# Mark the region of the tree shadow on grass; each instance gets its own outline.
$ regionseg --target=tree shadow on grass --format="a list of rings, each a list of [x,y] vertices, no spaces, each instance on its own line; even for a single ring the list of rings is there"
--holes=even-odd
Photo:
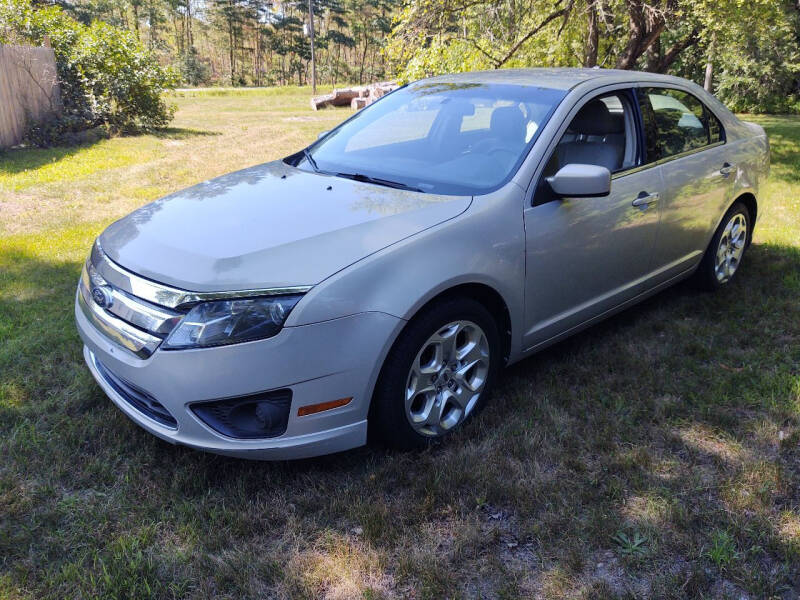
[[[99,140],[70,146],[62,146],[47,148],[19,148],[10,150],[0,151],[0,173],[15,174],[22,172],[35,170],[41,167],[56,163],[72,156],[96,144]]]
[[[537,415],[544,430],[562,437],[557,443],[521,450],[551,461],[558,483],[545,482],[528,491],[547,499],[527,504],[520,494],[515,500],[529,524],[553,519],[559,531],[548,547],[563,565],[570,557],[569,540],[586,551],[586,559],[567,579],[575,589],[592,579],[608,580],[615,593],[654,597],[793,597],[800,589],[800,536],[791,532],[800,522],[797,506],[800,501],[800,415],[796,412],[800,382],[800,249],[773,245],[755,245],[733,285],[715,294],[696,292],[688,282],[676,286],[602,323],[509,368],[501,393],[501,409]],[[626,554],[611,538],[618,531],[648,540],[641,558]],[[543,506],[558,506],[562,498],[569,498],[569,509],[554,517]],[[486,429],[500,423],[500,417],[491,413]],[[515,444],[501,444],[501,450],[516,454]],[[731,539],[720,555],[718,539]],[[608,575],[609,563],[618,567],[615,576]],[[541,526],[528,528],[542,537]]]
[[[800,422],[792,395],[800,388],[800,307],[796,301],[800,276],[800,249],[756,244],[733,286],[714,294],[702,293],[686,282],[509,368],[492,404],[463,431],[438,448],[416,453],[396,453],[372,447],[315,459],[285,463],[251,463],[179,450],[171,459],[172,494],[202,501],[212,495],[254,518],[253,505],[291,502],[292,511],[271,513],[270,527],[282,528],[301,514],[310,545],[331,528],[345,531],[358,524],[371,546],[390,555],[405,544],[440,544],[433,558],[452,570],[484,571],[490,556],[515,566],[522,590],[545,586],[553,596],[582,588],[604,598],[632,595],[647,597],[790,597],[800,589],[800,541],[786,527],[800,527],[796,508],[800,500]],[[473,527],[477,520],[480,541],[470,541],[471,562],[449,548],[452,541],[432,540],[431,523]],[[628,554],[612,537],[618,532],[645,538],[643,554]],[[506,577],[494,566],[490,586],[501,587]],[[777,442],[778,428],[787,432],[790,442]],[[464,582],[445,580],[444,589]]]
[[[475,502],[487,502],[493,513],[510,515],[509,537],[517,551],[506,551],[504,541],[487,543],[480,551],[517,560],[533,572],[541,560],[557,570],[564,586],[599,585],[611,597],[637,591],[652,597],[742,596],[741,589],[755,597],[790,597],[800,589],[800,540],[790,529],[800,523],[800,466],[797,445],[800,429],[795,397],[800,386],[800,307],[796,301],[800,279],[800,251],[795,247],[754,246],[734,286],[715,294],[699,293],[688,283],[680,284],[611,319],[509,368],[495,401],[468,429],[438,450],[401,456],[390,453],[347,455],[321,463],[264,467],[292,489],[294,480],[363,478],[364,488],[341,503],[356,503],[365,495],[360,511],[394,493],[433,507],[417,520],[402,513],[402,503],[392,515],[411,530],[431,520],[437,511],[455,505],[469,512]],[[628,555],[610,538],[620,530],[630,536],[640,532],[647,541],[643,558]],[[382,472],[383,485],[372,486],[368,479],[375,471]],[[241,464],[239,476],[258,472],[258,467]],[[732,541],[728,550],[714,546],[727,535]],[[533,548],[534,559],[527,563],[522,548]],[[379,537],[372,542],[388,551],[390,547]],[[776,429],[782,428],[788,441],[779,442]],[[398,469],[409,469],[407,476],[397,476]],[[615,564],[615,575],[602,570]],[[363,468],[362,459],[377,464]]]
[[[26,171],[33,171],[44,166],[51,165],[78,154],[87,149],[108,138],[104,137],[98,137],[94,139],[70,146],[57,146],[49,148],[19,148],[8,150],[0,150],[0,173],[6,173],[11,175]],[[159,139],[182,141],[198,137],[221,136],[221,132],[188,128],[179,128],[171,127],[147,133],[126,135],[122,137],[137,137],[141,135],[151,135]]]
[[[72,303],[81,265],[72,261],[58,262],[42,261],[21,248],[4,246],[0,248],[0,402],[0,431],[7,432],[27,416],[35,414],[38,406],[27,403],[41,394],[59,395],[67,384],[63,378],[69,368],[69,363],[77,358],[78,338],[72,313]]]
[[[190,128],[184,128],[168,127],[168,128],[157,130],[151,133],[156,137],[161,139],[182,140],[190,139],[196,137],[221,136],[222,132],[210,130],[202,130]]]
[[[791,396],[798,388],[800,249],[756,244],[733,285],[717,294],[698,293],[684,283],[509,368],[488,409],[444,445],[422,452],[400,453],[369,447],[316,459],[278,463],[247,462],[171,446],[136,427],[107,400],[84,369],[72,318],[74,288],[80,264],[43,261],[15,248],[0,256],[0,308],[6,353],[0,364],[0,384],[18,391],[20,402],[4,408],[3,449],[8,459],[2,485],[11,506],[27,506],[24,511],[9,510],[0,549],[34,587],[48,585],[23,564],[25,556],[45,556],[55,573],[76,546],[89,548],[88,555],[112,562],[116,551],[110,540],[122,532],[135,537],[149,523],[159,523],[159,535],[144,539],[142,549],[159,568],[141,574],[155,590],[164,586],[167,572],[214,580],[235,556],[248,565],[248,577],[230,577],[223,592],[245,597],[253,580],[268,589],[316,567],[315,559],[339,553],[385,557],[378,567],[402,589],[413,588],[433,597],[459,595],[458,587],[477,581],[492,597],[503,585],[517,585],[520,596],[542,585],[552,597],[587,588],[602,598],[631,595],[680,598],[737,595],[790,597],[798,588],[798,543],[782,529],[800,502],[800,422]],[[610,538],[619,531],[646,539],[642,556],[628,555]],[[99,562],[74,557],[80,569],[96,572]],[[733,540],[727,549],[713,549],[723,533]],[[791,442],[774,441],[776,429],[784,430]],[[73,504],[61,489],[81,499]]]

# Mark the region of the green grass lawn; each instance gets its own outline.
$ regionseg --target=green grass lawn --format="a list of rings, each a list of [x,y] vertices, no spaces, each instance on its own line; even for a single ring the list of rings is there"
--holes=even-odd
[[[71,310],[79,270],[94,237],[112,220],[156,197],[219,174],[288,154],[350,114],[348,109],[312,113],[306,89],[221,94],[182,94],[173,128],[161,135],[112,139],[79,148],[0,153],[0,598],[471,598],[798,598],[800,587],[800,117],[758,117],[771,135],[774,171],[761,200],[762,219],[736,283],[714,296],[680,285],[508,370],[490,407],[444,446],[420,453],[394,453],[372,447],[296,463],[256,463],[216,457],[162,443],[127,420],[100,391],[84,366]]]

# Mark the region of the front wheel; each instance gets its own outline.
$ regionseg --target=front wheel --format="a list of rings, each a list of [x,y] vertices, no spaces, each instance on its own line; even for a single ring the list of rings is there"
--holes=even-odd
[[[738,270],[748,245],[751,232],[751,226],[749,210],[742,202],[736,202],[728,211],[722,220],[703,258],[696,274],[696,281],[702,288],[713,291],[730,282]]]
[[[495,320],[482,304],[467,298],[452,298],[433,305],[412,320],[400,336],[386,360],[374,395],[370,423],[373,430],[390,446],[407,449],[422,447],[445,436],[460,426],[486,402],[498,372],[501,358],[500,338]]]

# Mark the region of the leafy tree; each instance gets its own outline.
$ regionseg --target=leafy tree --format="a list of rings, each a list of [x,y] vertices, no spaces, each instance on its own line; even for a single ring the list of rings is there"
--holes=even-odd
[[[693,78],[699,82],[707,79],[708,88],[712,90],[734,110],[761,112],[787,112],[796,110],[800,64],[798,9],[800,5],[788,0],[752,0],[746,3],[729,1],[719,4],[706,0],[702,0],[700,11],[704,18],[701,34],[700,55],[693,66],[687,59],[675,73],[690,76],[698,66],[708,67],[702,78],[696,73]]]
[[[400,78],[408,80],[443,72],[519,66],[602,66],[688,75],[703,84],[706,74],[695,66],[710,64],[713,73],[714,51],[719,68],[717,92],[736,107],[771,109],[790,106],[800,72],[798,67],[797,10],[791,0],[415,0],[402,7],[385,50]]]
[[[230,63],[230,84],[235,85],[243,81],[237,77],[237,49],[243,34],[243,30],[247,17],[248,5],[247,0],[212,0],[212,14],[218,25],[227,35],[227,44]]]
[[[733,107],[750,110],[791,110],[797,103],[800,75],[798,41],[800,37],[799,0],[402,0],[313,0],[317,71],[320,83],[367,82],[394,76],[407,80],[443,72],[527,66],[597,66],[680,74],[705,85]],[[57,3],[86,26],[96,19],[132,32],[161,63],[174,65],[184,81],[192,85],[215,83],[234,85],[308,83],[310,68],[310,44],[303,27],[308,23],[308,0],[32,0],[41,5]]]

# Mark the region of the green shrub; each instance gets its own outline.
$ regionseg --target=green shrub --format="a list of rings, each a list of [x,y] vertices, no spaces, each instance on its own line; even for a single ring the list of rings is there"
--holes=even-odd
[[[173,117],[174,109],[163,100],[162,93],[176,84],[177,76],[173,70],[161,67],[153,54],[143,47],[131,32],[97,21],[88,26],[74,20],[57,7],[34,8],[28,0],[0,0],[0,43],[16,43],[41,45],[48,37],[55,54],[63,104],[63,112],[56,122],[32,124],[28,131],[28,141],[37,145],[50,145],[70,140],[76,133],[89,129],[102,128],[111,133],[127,133],[165,127]]]
[[[737,44],[722,47],[718,61],[719,67],[715,92],[731,109],[738,112],[779,113],[795,112],[798,99],[798,75],[800,71],[800,55],[794,28],[800,26],[796,21],[777,20],[752,25],[745,35],[740,36]]]

